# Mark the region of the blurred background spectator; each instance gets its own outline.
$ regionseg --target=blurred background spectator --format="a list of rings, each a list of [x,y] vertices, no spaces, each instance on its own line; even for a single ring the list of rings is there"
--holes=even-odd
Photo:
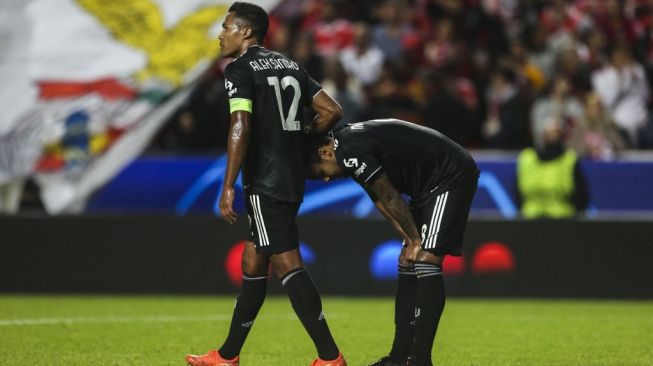
[[[381,72],[384,60],[383,53],[376,45],[372,44],[371,31],[370,27],[365,23],[361,22],[356,24],[354,41],[352,45],[347,48],[340,53],[340,61],[347,73],[359,81],[362,85],[367,86],[371,85],[377,81]]]
[[[352,123],[363,120],[365,118],[362,106],[359,84],[351,81],[353,80],[345,70],[339,59],[332,58],[327,64],[325,70],[327,78],[323,84],[324,90],[336,100],[340,104],[343,109],[344,114],[342,118],[338,121],[334,127],[348,123]]]
[[[570,135],[572,131],[576,128],[583,116],[583,108],[581,103],[575,96],[571,94],[571,88],[569,80],[561,74],[555,76],[551,82],[549,87],[541,97],[536,100],[532,108],[531,121],[531,128],[533,136],[533,142],[536,147],[541,147],[543,143],[544,126],[547,120],[554,118],[564,122],[565,137]]]
[[[582,118],[570,136],[569,143],[570,147],[580,154],[580,156],[594,160],[610,160],[614,158],[617,153],[627,148],[627,144],[608,113],[605,112],[601,103],[597,95],[590,93],[585,97],[584,106],[584,112]]]
[[[309,17],[303,24],[303,31],[308,31],[313,34],[315,45],[315,50],[321,57],[335,57],[341,51],[352,44],[354,39],[354,27],[351,21],[343,17],[340,13],[345,2],[342,0],[328,0],[326,1],[316,1],[318,16],[316,20],[312,22]]]
[[[385,0],[379,5],[377,9],[371,9],[372,13],[376,14],[378,21],[373,28],[373,42],[383,53],[385,58],[393,61],[405,56],[406,52],[417,45],[418,37],[409,20],[411,8],[407,2],[402,0]]]
[[[427,101],[423,118],[425,125],[441,132],[462,146],[477,146],[480,138],[479,116],[477,112],[478,99],[473,85],[468,79],[457,77],[446,70],[432,73],[429,77],[429,84],[433,90],[428,91],[430,95]]]
[[[519,149],[529,145],[528,108],[528,101],[523,91],[518,84],[515,73],[511,69],[503,68],[494,72],[491,78],[491,82],[487,90],[487,100],[488,106],[487,116],[484,126],[484,135],[487,140],[487,146],[496,149]]]
[[[647,107],[650,95],[649,88],[645,75],[644,68],[632,58],[630,49],[625,44],[617,44],[609,51],[609,63],[594,73],[592,79],[594,88],[605,108],[613,117],[617,125],[623,133],[631,146],[637,146],[639,142],[639,130],[648,123],[649,115]]]
[[[200,80],[185,104],[172,116],[170,120],[155,138],[152,147],[156,149],[162,149],[179,153],[188,152],[205,152],[226,149],[226,138],[229,126],[227,122],[229,117],[227,95],[225,91],[223,70],[222,65],[223,61],[218,60],[210,67]]]
[[[315,49],[314,36],[310,33],[301,32],[295,39],[290,51],[291,58],[296,61],[305,68],[311,77],[318,81],[323,80],[325,68],[323,58]]]

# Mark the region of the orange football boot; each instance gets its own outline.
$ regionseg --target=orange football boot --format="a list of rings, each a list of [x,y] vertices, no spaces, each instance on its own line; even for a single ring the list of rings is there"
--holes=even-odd
[[[239,366],[239,356],[236,356],[235,358],[228,360],[221,357],[217,350],[213,350],[204,355],[199,356],[193,355],[186,355],[185,360],[190,366]]]
[[[347,363],[344,358],[341,352],[338,356],[335,360],[332,360],[326,361],[319,358],[315,359],[311,364],[310,366],[347,366]]]

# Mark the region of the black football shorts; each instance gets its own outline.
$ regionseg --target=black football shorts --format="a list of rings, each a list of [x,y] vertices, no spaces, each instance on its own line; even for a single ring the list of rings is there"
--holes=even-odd
[[[254,242],[258,254],[279,254],[299,247],[298,232],[296,222],[296,217],[300,206],[300,202],[291,202],[281,201],[267,196],[254,194],[245,194],[246,206],[250,227],[248,240]]]
[[[422,249],[439,256],[447,255],[460,256],[462,252],[464,234],[473,197],[477,188],[477,179],[467,184],[454,188],[433,197],[424,204],[417,208],[411,208],[411,212],[422,237]]]

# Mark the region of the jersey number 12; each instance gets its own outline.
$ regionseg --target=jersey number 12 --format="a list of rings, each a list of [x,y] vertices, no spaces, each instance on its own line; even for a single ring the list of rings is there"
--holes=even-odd
[[[301,94],[301,89],[298,80],[291,76],[284,76],[280,81],[278,77],[268,77],[267,80],[269,85],[274,87],[278,108],[282,124],[283,130],[290,131],[296,131],[301,129],[301,125],[300,121],[296,120]],[[294,92],[292,101],[286,117],[284,114],[280,86],[285,90],[288,86],[292,87]]]

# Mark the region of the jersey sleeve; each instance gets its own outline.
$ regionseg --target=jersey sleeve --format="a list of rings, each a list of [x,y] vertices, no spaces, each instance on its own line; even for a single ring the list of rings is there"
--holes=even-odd
[[[369,147],[364,144],[352,144],[348,146],[339,146],[338,149],[340,152],[337,156],[339,160],[339,165],[345,170],[346,174],[352,178],[363,187],[372,182],[378,177],[380,176],[383,171],[381,163],[375,156]]]
[[[229,99],[230,113],[238,111],[244,111],[252,113],[254,96],[254,87],[253,72],[249,69],[247,65],[235,61],[228,65],[225,71],[225,88]]]
[[[315,95],[321,90],[322,90],[322,86],[309,75],[306,70],[302,68],[302,72],[304,73],[305,79],[303,94],[309,96],[305,100],[305,106],[309,108]]]

